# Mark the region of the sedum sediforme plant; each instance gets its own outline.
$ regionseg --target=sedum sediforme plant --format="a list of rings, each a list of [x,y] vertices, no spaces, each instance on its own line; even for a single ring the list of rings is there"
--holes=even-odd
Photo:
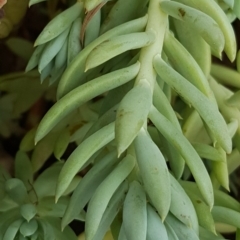
[[[56,102],[42,119],[37,128],[26,134],[20,146],[21,151],[33,151],[30,164],[36,174],[53,151],[56,159],[61,159],[70,142],[76,142],[77,146],[60,169],[56,183],[55,200],[58,204],[81,170],[92,167],[74,187],[73,193],[65,204],[64,211],[56,216],[61,219],[61,229],[65,229],[73,219],[85,220],[85,235],[87,240],[102,240],[106,232],[110,229],[114,239],[141,240],[150,239],[175,240],[217,240],[224,239],[220,233],[236,232],[236,239],[240,238],[240,204],[223,190],[229,190],[229,175],[239,166],[240,136],[239,90],[240,84],[240,73],[212,63],[211,54],[221,59],[224,51],[231,62],[235,60],[237,51],[235,37],[231,22],[240,15],[240,0],[221,1],[207,0],[134,0],[130,1],[122,0],[114,1],[86,0],[75,2],[49,22],[35,42],[35,50],[26,68],[27,72],[37,67],[40,74],[40,81],[56,87]],[[60,239],[60,235],[40,234],[46,230],[42,227],[31,239]],[[2,238],[4,238],[13,221],[9,220],[9,224],[2,224]],[[49,150],[47,156],[41,157],[40,145]],[[20,234],[16,236],[22,239],[28,239],[21,231],[22,226],[19,222]],[[70,239],[72,233],[63,233],[62,238]],[[15,197],[8,189],[7,193],[13,201]],[[40,0],[30,0],[30,5],[37,4]],[[41,222],[41,214],[36,218],[32,218],[37,222]],[[4,209],[2,215],[6,216],[9,209]],[[11,180],[4,179],[3,184],[7,184]],[[24,208],[29,215],[32,209]],[[54,229],[59,233],[60,225]],[[28,225],[29,232],[33,227]],[[239,67],[240,55],[237,62]]]

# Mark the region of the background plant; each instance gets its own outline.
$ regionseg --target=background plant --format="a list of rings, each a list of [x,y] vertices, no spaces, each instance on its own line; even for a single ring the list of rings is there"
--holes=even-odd
[[[240,76],[238,72],[212,62],[212,55],[222,60],[223,50],[230,61],[234,61],[237,55],[237,69],[239,70],[240,56],[237,52],[235,36],[231,23],[240,16],[240,2],[236,0],[221,1],[207,0],[196,1],[186,0],[162,1],[158,0],[106,1],[89,0],[64,2],[66,10],[58,11],[58,1],[44,2],[33,0],[28,5],[43,4],[42,8],[51,18],[34,43],[34,50],[29,42],[20,38],[8,38],[5,43],[17,55],[28,61],[25,72],[11,73],[0,78],[1,135],[9,136],[13,130],[21,132],[19,120],[24,112],[30,112],[36,102],[55,101],[53,105],[41,119],[40,123],[30,122],[32,127],[22,139],[14,163],[14,172],[11,177],[3,168],[1,172],[2,198],[0,219],[1,239],[76,239],[68,224],[74,220],[85,221],[85,239],[102,239],[110,227],[114,239],[167,239],[171,240],[192,239],[225,239],[221,234],[236,232],[236,239],[240,238],[240,204],[225,191],[238,189],[233,174],[229,181],[229,176],[239,165],[240,134],[239,89]],[[9,0],[3,7],[0,32],[0,37],[6,37],[23,17],[27,8],[25,1],[19,8],[16,22],[12,18],[14,0]],[[49,159],[52,154],[59,161],[48,168]],[[70,145],[75,147],[70,152]]]

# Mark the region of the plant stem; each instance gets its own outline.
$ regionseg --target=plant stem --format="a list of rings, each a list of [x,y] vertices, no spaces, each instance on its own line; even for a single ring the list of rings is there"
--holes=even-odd
[[[149,4],[148,13],[149,19],[148,17],[148,22],[146,27],[146,31],[151,31],[155,34],[156,38],[154,43],[148,46],[141,49],[140,56],[139,60],[141,64],[141,67],[138,75],[136,79],[135,85],[138,84],[139,80],[142,79],[147,79],[151,87],[153,93],[153,90],[156,78],[156,73],[154,69],[153,70],[153,66],[152,62],[155,55],[162,52],[163,43],[165,32],[167,28],[168,24],[168,15],[163,12],[160,8],[160,2],[163,0],[150,0]]]

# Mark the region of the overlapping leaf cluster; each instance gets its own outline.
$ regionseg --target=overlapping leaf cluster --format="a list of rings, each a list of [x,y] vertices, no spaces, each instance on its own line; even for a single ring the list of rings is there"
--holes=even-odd
[[[15,159],[15,177],[10,176],[4,169],[1,169],[1,178],[0,182],[1,188],[0,197],[1,195],[0,220],[0,239],[8,240],[15,239],[69,239],[73,240],[77,238],[69,226],[62,233],[60,226],[60,217],[62,217],[69,202],[69,195],[79,182],[80,178],[76,177],[64,195],[56,205],[54,199],[54,193],[58,175],[64,163],[57,163],[53,165],[40,174],[37,179],[34,180],[34,173],[32,164],[26,152],[19,150]],[[79,219],[83,218],[82,214],[79,214]]]
[[[238,166],[240,146],[240,122],[239,101],[240,73],[211,63],[211,54],[221,59],[223,50],[231,61],[235,60],[237,51],[235,37],[231,22],[240,15],[240,0],[217,1],[211,0],[134,0],[130,1],[122,0],[115,1],[87,0],[79,1],[58,15],[48,24],[35,42],[37,47],[26,69],[31,70],[37,66],[43,80],[57,83],[57,101],[42,119],[36,131],[31,133],[31,139],[35,136],[36,149],[39,144],[46,144],[48,138],[54,135],[56,140],[48,142],[55,143],[54,151],[56,158],[61,158],[69,143],[77,140],[78,146],[67,159],[60,171],[56,187],[55,200],[59,201],[79,172],[89,166],[93,166],[75,188],[62,218],[61,227],[65,228],[72,220],[77,219],[87,206],[85,225],[86,240],[101,240],[110,227],[114,239],[143,240],[147,239],[186,240],[223,239],[221,232],[236,231],[236,240],[240,237],[240,204],[222,190],[229,190],[229,176]],[[35,162],[36,170],[40,168],[46,159]],[[31,1],[32,5],[40,1]],[[236,62],[240,63],[240,54]],[[82,121],[86,112],[86,120]],[[190,181],[193,176],[194,182]]]

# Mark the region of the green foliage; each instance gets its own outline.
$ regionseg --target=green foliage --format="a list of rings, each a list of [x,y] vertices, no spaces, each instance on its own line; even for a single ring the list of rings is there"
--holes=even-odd
[[[68,225],[73,220],[85,221],[85,235],[87,240],[102,240],[109,229],[114,239],[142,240],[146,239],[181,240],[195,240],[224,239],[222,233],[235,232],[238,240],[240,225],[240,203],[223,190],[236,190],[237,186],[234,179],[240,156],[240,115],[239,99],[240,77],[240,55],[231,23],[240,16],[240,0],[144,0],[132,1],[122,0],[110,1],[104,0],[66,1],[67,9],[56,12],[57,1],[50,0],[41,6],[52,18],[35,41],[34,50],[28,41],[17,37],[9,38],[6,43],[10,50],[24,60],[29,60],[25,72],[12,73],[0,77],[0,134],[4,137],[10,136],[19,126],[19,119],[39,101],[54,101],[53,105],[34,127],[27,132],[21,141],[14,162],[14,172],[12,176],[1,167],[0,172],[0,240],[23,239],[47,240],[76,239],[76,236]],[[237,71],[211,62],[212,55],[222,60],[223,50],[231,62],[237,57]],[[50,158],[56,160],[49,168],[45,164]],[[39,3],[44,0],[30,0],[29,6]],[[76,147],[69,153],[71,142]],[[0,27],[0,37],[6,33]]]
[[[76,239],[75,235],[68,226],[62,233],[60,227],[60,217],[62,217],[68,204],[70,199],[69,196],[63,196],[56,204],[54,200],[54,193],[57,181],[58,175],[64,163],[57,163],[48,168],[43,172],[33,181],[33,173],[30,160],[25,152],[18,151],[15,161],[15,174],[17,178],[13,178],[10,176],[6,176],[3,169],[1,169],[1,205],[0,214],[1,222],[0,226],[1,232],[0,238],[6,240],[22,238],[41,239],[55,239],[56,236],[61,236],[62,239]],[[74,189],[80,180],[80,177],[75,177],[73,184],[74,186],[69,188],[65,195],[68,195]]]

